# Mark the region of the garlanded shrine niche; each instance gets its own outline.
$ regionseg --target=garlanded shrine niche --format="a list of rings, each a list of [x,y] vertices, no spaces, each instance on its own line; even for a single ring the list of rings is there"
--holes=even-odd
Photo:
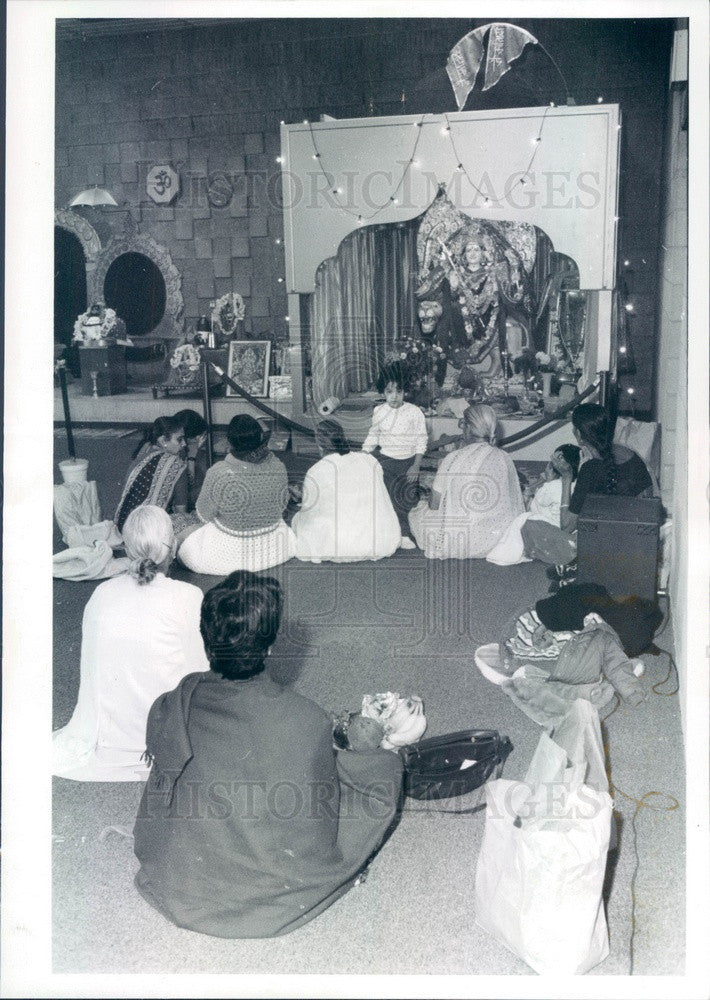
[[[95,267],[97,258],[101,250],[101,242],[97,232],[84,217],[68,210],[56,210],[54,222],[55,226],[73,233],[79,240],[83,248],[87,267],[87,278],[90,270]]]
[[[167,249],[159,244],[150,235],[133,233],[114,237],[99,254],[89,287],[89,296],[92,301],[102,301],[115,310],[125,321],[128,335],[132,337],[151,336],[166,340],[179,339],[183,334],[184,303],[181,286],[181,276]]]

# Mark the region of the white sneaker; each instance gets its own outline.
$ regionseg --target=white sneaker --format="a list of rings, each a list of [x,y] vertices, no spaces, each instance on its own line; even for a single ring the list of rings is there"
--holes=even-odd
[[[404,550],[413,550],[417,548],[416,543],[412,539],[407,536],[402,536],[399,547]]]

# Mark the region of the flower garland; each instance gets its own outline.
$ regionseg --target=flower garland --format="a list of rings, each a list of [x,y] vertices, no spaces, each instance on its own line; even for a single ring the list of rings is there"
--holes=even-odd
[[[235,331],[238,323],[245,318],[245,304],[241,294],[230,291],[217,300],[214,304],[211,316],[213,329],[227,337],[231,337]]]
[[[73,344],[95,344],[108,339],[120,339],[125,337],[125,323],[117,315],[115,310],[106,307],[101,303],[94,303],[86,312],[78,316],[73,328]]]

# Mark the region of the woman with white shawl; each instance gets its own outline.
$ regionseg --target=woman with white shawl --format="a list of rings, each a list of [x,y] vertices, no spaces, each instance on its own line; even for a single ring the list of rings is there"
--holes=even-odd
[[[175,541],[170,516],[156,505],[143,505],[133,510],[126,519],[123,531],[124,546],[130,560],[128,572],[100,584],[89,599],[83,615],[79,695],[70,723],[53,734],[53,775],[79,781],[145,781],[150,767],[144,759],[147,717],[152,704],[160,695],[174,688],[186,674],[209,669],[199,629],[202,590],[190,583],[169,579],[165,574],[175,554]]]
[[[304,561],[319,562],[323,561],[342,562],[377,560],[392,555],[397,549],[401,540],[399,522],[385,485],[382,466],[372,455],[364,452],[351,452],[341,427],[335,420],[325,420],[318,425],[316,439],[322,457],[307,473],[304,480],[301,510],[293,517],[292,528],[296,536],[296,557]]]
[[[409,515],[410,525],[415,539],[427,558],[438,559],[484,558],[500,539],[510,523],[525,510],[515,466],[510,456],[496,447],[497,421],[492,407],[482,404],[468,406],[460,423],[463,434],[459,447],[442,460],[433,482],[428,502],[422,501]]]

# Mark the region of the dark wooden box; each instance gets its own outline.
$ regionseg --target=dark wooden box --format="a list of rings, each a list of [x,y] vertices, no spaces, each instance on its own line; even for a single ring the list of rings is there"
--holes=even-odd
[[[578,519],[577,581],[601,583],[614,596],[634,595],[651,600],[656,598],[659,539],[659,529],[662,519],[661,499],[601,495],[591,494],[586,498]]]
[[[127,392],[125,347],[121,345],[109,345],[102,347],[82,347],[79,351],[81,369],[82,391],[83,395],[94,395],[94,379],[91,374],[95,372],[96,391],[98,396],[114,395]]]

